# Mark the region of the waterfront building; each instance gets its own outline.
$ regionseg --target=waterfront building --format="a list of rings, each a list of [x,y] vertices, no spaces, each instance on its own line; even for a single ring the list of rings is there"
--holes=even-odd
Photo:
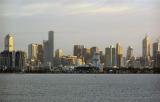
[[[15,66],[15,53],[13,50],[12,52],[8,51],[4,51],[0,53],[1,58],[1,62],[0,60],[1,65],[0,66],[7,69],[13,69]]]
[[[33,64],[31,65],[37,65],[38,63],[42,63],[43,61],[43,48],[42,44],[41,44],[31,43],[33,44],[29,44],[28,47],[28,57],[29,61]]]
[[[154,43],[153,44],[153,57],[154,63],[154,67],[159,67],[159,60],[160,46],[160,40]]]
[[[100,66],[100,54],[99,53],[95,53],[93,56],[92,63],[94,67],[99,68]]]
[[[91,57],[92,59],[95,53],[99,53],[99,51],[100,51],[98,47],[92,47],[91,50]]]
[[[84,57],[83,53],[84,47],[84,45],[74,45],[74,49],[73,53],[74,51],[73,55],[76,56],[78,57],[76,58],[83,58]]]
[[[54,56],[54,31],[49,31],[48,34],[48,40],[43,42],[43,58],[44,60],[43,61],[45,65],[49,65],[48,64],[50,65],[51,63],[52,68],[54,64],[53,60]]]
[[[91,63],[91,49],[89,48],[84,48],[83,50],[84,62],[87,64]]]
[[[9,33],[11,34],[8,34],[5,38],[5,50],[10,52],[14,51],[14,41],[13,34]]]
[[[105,67],[107,67],[111,68],[116,66],[116,48],[113,46],[111,46],[105,49]]]
[[[27,56],[25,52],[23,51],[17,51],[15,54],[15,65],[16,69],[20,69],[21,70],[25,68],[26,64],[26,58]]]
[[[142,56],[143,54],[142,58],[143,58],[142,64],[144,67],[148,67],[151,66],[151,52],[150,54],[151,48],[151,42],[149,37],[147,35],[143,40],[142,46],[143,44],[142,51]]]
[[[57,49],[55,52],[55,57],[58,58],[62,58],[64,55],[64,51],[61,49]]]
[[[120,68],[122,64],[123,50],[123,49],[118,42],[116,45],[116,59],[117,67],[119,67]]]
[[[127,60],[132,60],[130,59],[134,56],[133,51],[133,47],[129,46],[127,50],[127,57],[126,55]]]

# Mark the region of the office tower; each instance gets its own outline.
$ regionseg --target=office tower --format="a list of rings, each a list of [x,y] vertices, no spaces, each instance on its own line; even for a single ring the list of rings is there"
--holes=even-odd
[[[8,51],[4,51],[0,53],[1,59],[1,65],[4,69],[4,67],[10,70],[12,70],[15,66],[15,59],[14,55],[15,57],[15,52],[14,51],[10,52]]]
[[[74,51],[73,55],[76,56],[78,57],[76,58],[83,58],[84,57],[83,54],[84,45],[74,45]]]
[[[158,65],[159,57],[158,56],[160,52],[160,40],[154,43],[153,44],[153,57],[154,63],[154,67],[158,67],[159,63]]]
[[[99,51],[100,57],[100,63],[104,63],[105,59],[105,54],[104,56],[103,51]]]
[[[151,53],[150,55],[151,47],[151,42],[148,36],[146,36],[143,40],[143,46],[142,51],[143,49],[143,55],[142,59],[143,57],[142,66],[147,67],[151,65]]]
[[[105,49],[105,67],[110,67],[111,68],[116,66],[116,48],[113,46],[111,46]]]
[[[49,53],[48,51],[49,56],[49,60],[53,66],[53,62],[54,52],[54,31],[49,31],[48,40],[48,45],[49,49],[48,47]]]
[[[64,51],[61,49],[57,49],[55,52],[55,56],[56,58],[60,58],[64,56]]]
[[[49,53],[48,55],[49,50],[48,47],[49,49],[48,45],[49,47],[48,41],[43,41],[43,49],[44,53],[43,54],[43,58],[44,64],[47,64],[49,61]]]
[[[126,55],[127,60],[132,60],[130,59],[134,56],[133,53],[133,47],[129,46],[127,50],[127,57]]]
[[[95,67],[99,68],[100,66],[100,54],[99,53],[95,53],[92,59],[92,63]]]
[[[91,63],[91,52],[90,48],[84,48],[83,50],[84,62],[87,64]]]
[[[148,36],[146,36],[143,40],[143,49],[142,47],[143,50],[142,55],[143,53],[143,57],[147,57],[152,55],[150,55],[151,47],[151,42]]]
[[[31,43],[33,44],[29,44],[28,47],[28,59],[33,62],[35,62],[35,64],[38,63],[42,63],[43,61],[43,48],[41,44]]]
[[[116,59],[117,67],[119,67],[120,69],[122,62],[123,52],[123,48],[121,47],[119,43],[117,43],[116,46]]]
[[[41,44],[37,44],[37,58],[38,62],[42,63],[43,61],[43,45]]]
[[[97,47],[92,47],[91,50],[91,58],[93,58],[93,56],[97,53],[99,53],[99,48]]]
[[[11,52],[14,50],[14,42],[13,35],[12,34],[8,34],[5,38],[5,50]]]
[[[15,54],[15,67],[20,70],[24,69],[26,65],[26,57],[27,57],[25,52],[21,51],[17,51]]]
[[[33,44],[29,44],[28,47],[28,59],[31,60],[37,60],[38,46],[37,44],[31,43]]]
[[[53,62],[54,54],[54,31],[49,31],[48,34],[48,40],[47,41],[43,41],[43,58],[44,60],[43,61],[45,65],[48,64],[46,65],[51,64],[52,68],[54,64]]]

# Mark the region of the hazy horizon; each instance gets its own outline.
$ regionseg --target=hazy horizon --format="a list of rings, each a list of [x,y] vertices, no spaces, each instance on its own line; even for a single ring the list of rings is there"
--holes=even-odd
[[[49,0],[1,0],[0,3],[0,51],[4,50],[4,38],[8,33],[12,32],[14,35],[14,40],[15,50],[25,50],[27,53],[28,44],[33,43],[43,43],[43,40],[48,40],[48,31],[51,30],[55,31],[55,50],[59,48],[63,49],[66,55],[73,53],[73,44],[82,44],[88,47],[96,46],[103,50],[110,45],[114,45],[118,42],[123,46],[125,55],[128,46],[133,46],[135,55],[138,56],[142,55],[142,40],[147,33],[151,39],[152,43],[157,41],[160,36],[160,1],[158,0],[97,0]]]

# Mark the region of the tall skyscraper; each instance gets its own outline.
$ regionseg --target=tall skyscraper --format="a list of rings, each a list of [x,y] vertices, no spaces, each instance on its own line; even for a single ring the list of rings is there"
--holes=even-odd
[[[143,50],[142,55],[143,53],[143,57],[147,57],[152,55],[150,54],[151,48],[151,42],[148,36],[146,36],[143,40],[143,49],[142,47]]]
[[[17,51],[15,55],[15,67],[19,69],[24,69],[26,65],[26,53],[22,51]]]
[[[154,67],[158,68],[156,67],[160,67],[159,64],[160,66],[160,61],[159,57],[160,53],[160,40],[154,43],[153,44],[153,53]]]
[[[78,57],[76,58],[83,58],[84,56],[83,55],[84,45],[74,45],[74,51],[73,55],[76,56]]]
[[[54,52],[54,31],[49,31],[48,40],[49,47],[48,45],[49,49],[49,53],[48,51],[49,57],[49,61],[50,59],[51,63],[53,62]]]
[[[156,41],[158,42],[153,43],[153,58],[155,58],[158,51],[159,53],[160,49],[160,40]]]
[[[127,60],[132,60],[130,59],[134,56],[133,53],[133,47],[129,46],[127,50],[127,57],[126,55]]]
[[[116,66],[116,48],[113,46],[111,46],[105,49],[105,67],[112,67]]]
[[[117,43],[116,46],[116,59],[117,67],[119,67],[120,69],[122,62],[123,52],[123,48],[121,47],[119,43]]]
[[[143,60],[142,63],[141,63],[143,67],[149,67],[151,64],[151,51],[150,53],[151,49],[151,42],[148,36],[146,36],[143,40],[143,49],[142,47],[143,53],[142,51],[143,55],[143,58],[142,56]]]
[[[11,52],[14,50],[14,39],[12,34],[8,34],[5,38],[5,50]]]
[[[46,64],[50,63],[52,67],[54,64],[53,60],[54,56],[54,31],[49,31],[48,34],[48,41],[45,41],[43,42],[44,46],[43,44],[44,50],[44,63]]]

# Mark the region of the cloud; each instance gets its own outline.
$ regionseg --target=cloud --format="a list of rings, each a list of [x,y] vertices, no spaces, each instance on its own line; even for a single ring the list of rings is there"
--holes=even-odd
[[[124,12],[131,9],[133,7],[126,5],[117,5],[107,4],[107,5],[102,2],[78,2],[74,3],[58,2],[41,2],[37,3],[39,2],[35,3],[32,3],[25,5],[26,4],[22,5],[7,6],[3,5],[3,13],[0,14],[0,15],[7,16],[30,16],[48,14],[54,14],[58,13],[65,14],[83,14],[85,13],[90,14],[107,13],[111,13]]]

